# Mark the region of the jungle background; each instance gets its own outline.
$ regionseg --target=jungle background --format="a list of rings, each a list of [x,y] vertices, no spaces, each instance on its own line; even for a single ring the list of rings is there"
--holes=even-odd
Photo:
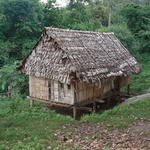
[[[0,0],[0,68],[0,93],[7,92],[9,86],[18,91],[26,96],[28,93],[28,80],[25,75],[21,75],[16,71],[16,67],[20,65],[22,60],[28,55],[37,41],[41,34],[44,27],[49,26],[59,28],[79,30],[95,31],[102,32],[114,32],[116,36],[130,52],[134,57],[136,57],[140,64],[143,69],[143,73],[139,76],[135,76],[133,86],[131,84],[131,90],[139,93],[144,92],[149,85],[148,83],[149,81],[150,55],[150,0],[82,0],[68,0],[66,7],[60,7],[56,4],[56,0],[50,0],[46,3],[43,3],[38,0]]]
[[[10,87],[14,92],[11,96],[10,100],[4,100],[6,97],[0,95],[0,150],[44,150],[48,149],[57,150],[89,150],[93,149],[98,150],[117,150],[132,149],[130,150],[141,149],[148,150],[150,147],[150,98],[144,98],[136,102],[121,106],[117,106],[112,109],[107,110],[103,110],[99,112],[83,115],[78,122],[69,116],[62,115],[51,109],[45,104],[39,102],[35,102],[35,107],[29,107],[30,101],[26,97],[28,94],[28,77],[20,74],[16,69],[30,52],[40,36],[44,27],[49,26],[59,28],[79,30],[85,30],[101,32],[114,32],[116,36],[137,60],[142,68],[142,72],[138,75],[133,75],[130,89],[133,94],[140,94],[145,93],[150,86],[150,0],[68,0],[66,7],[60,7],[56,4],[56,0],[50,0],[46,3],[43,3],[38,0],[0,0],[0,86],[0,93],[6,93]]]

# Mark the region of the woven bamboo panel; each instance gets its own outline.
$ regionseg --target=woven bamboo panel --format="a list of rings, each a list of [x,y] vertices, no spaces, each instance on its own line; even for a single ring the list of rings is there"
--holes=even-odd
[[[105,84],[104,82],[103,89],[103,94],[104,94],[110,91],[114,88],[114,82],[111,80],[107,82]]]
[[[33,76],[29,76],[29,82],[30,96],[36,98],[44,100],[47,100],[57,102],[69,104],[73,104],[74,102],[74,89],[73,85],[69,87],[71,88],[69,90],[67,84],[63,84],[63,88],[59,88],[59,83],[58,81],[50,80],[50,79],[48,80],[46,79]]]
[[[48,80],[46,79],[33,76],[29,76],[29,82],[30,96],[35,98],[52,101],[67,104],[74,104],[74,93],[75,87],[74,89],[74,84],[69,85],[68,87],[68,84],[59,83],[61,82],[53,80]],[[83,82],[77,81],[77,91],[76,97],[77,103],[82,101],[94,98],[99,97],[104,94],[108,92],[114,88],[114,81],[112,78],[111,80],[107,80],[102,84],[100,88],[92,86],[86,82]],[[130,77],[122,77],[120,83],[120,87],[125,86],[129,84],[130,82]]]
[[[42,99],[49,100],[48,86],[47,85],[48,80],[43,79],[45,78],[40,78],[33,76],[29,76],[29,85],[30,89],[29,87],[30,91],[30,96],[33,97]]]
[[[93,98],[101,96],[103,93],[102,92],[103,90],[101,86],[101,88],[95,87],[85,82],[82,82],[82,84],[79,80],[78,82],[77,85],[78,83],[77,98],[77,102],[79,102],[88,99],[86,100]]]

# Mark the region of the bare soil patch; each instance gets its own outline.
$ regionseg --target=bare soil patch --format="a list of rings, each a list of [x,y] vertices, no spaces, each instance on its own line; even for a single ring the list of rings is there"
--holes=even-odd
[[[150,122],[146,121],[139,121],[134,125],[133,125],[128,128],[128,132],[135,134],[140,137],[145,138],[146,138],[150,139]]]

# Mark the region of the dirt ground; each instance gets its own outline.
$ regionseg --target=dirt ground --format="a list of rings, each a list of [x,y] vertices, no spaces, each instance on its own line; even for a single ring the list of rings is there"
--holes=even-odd
[[[128,128],[128,132],[138,135],[139,137],[146,138],[150,139],[150,122],[141,121],[140,120],[137,124],[133,125]]]
[[[80,148],[83,150],[150,150],[150,122],[146,122],[141,120],[136,123],[132,124],[129,128],[125,129],[126,130],[119,131],[116,129],[112,130],[114,131],[109,131],[101,127],[101,125],[96,123],[87,123],[89,122],[74,124],[70,124],[66,126],[63,127],[62,130],[55,133],[56,139],[62,143],[61,146],[65,146],[69,147],[70,144],[72,148],[68,148],[67,150],[71,150],[74,148]],[[64,129],[70,130],[70,132],[64,132]]]
[[[150,150],[150,120],[148,121],[147,121],[140,120],[135,123],[131,124],[128,128],[120,131],[114,128],[114,130],[113,131],[109,131],[97,123],[91,123],[87,122],[74,124],[67,124],[69,125],[62,127],[61,131],[57,131],[54,135],[56,138],[61,144],[61,146],[63,146],[72,147],[65,150],[71,150],[74,148],[80,148],[83,150]],[[52,106],[50,109],[56,110],[57,113],[60,113],[64,115],[69,115],[73,114],[71,108],[68,112],[68,109],[62,107],[61,109],[56,107],[57,106]],[[139,100],[150,97],[150,93],[146,94],[145,94],[134,97],[129,99],[125,102],[120,105],[122,105],[130,102]],[[80,112],[80,115],[86,114],[89,112]]]

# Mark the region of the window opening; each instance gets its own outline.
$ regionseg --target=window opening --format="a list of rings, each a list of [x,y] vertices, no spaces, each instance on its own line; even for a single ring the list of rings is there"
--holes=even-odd
[[[67,88],[70,89],[71,89],[71,85],[69,84],[67,84]]]
[[[60,88],[64,88],[64,84],[60,82],[59,81],[59,86]]]

